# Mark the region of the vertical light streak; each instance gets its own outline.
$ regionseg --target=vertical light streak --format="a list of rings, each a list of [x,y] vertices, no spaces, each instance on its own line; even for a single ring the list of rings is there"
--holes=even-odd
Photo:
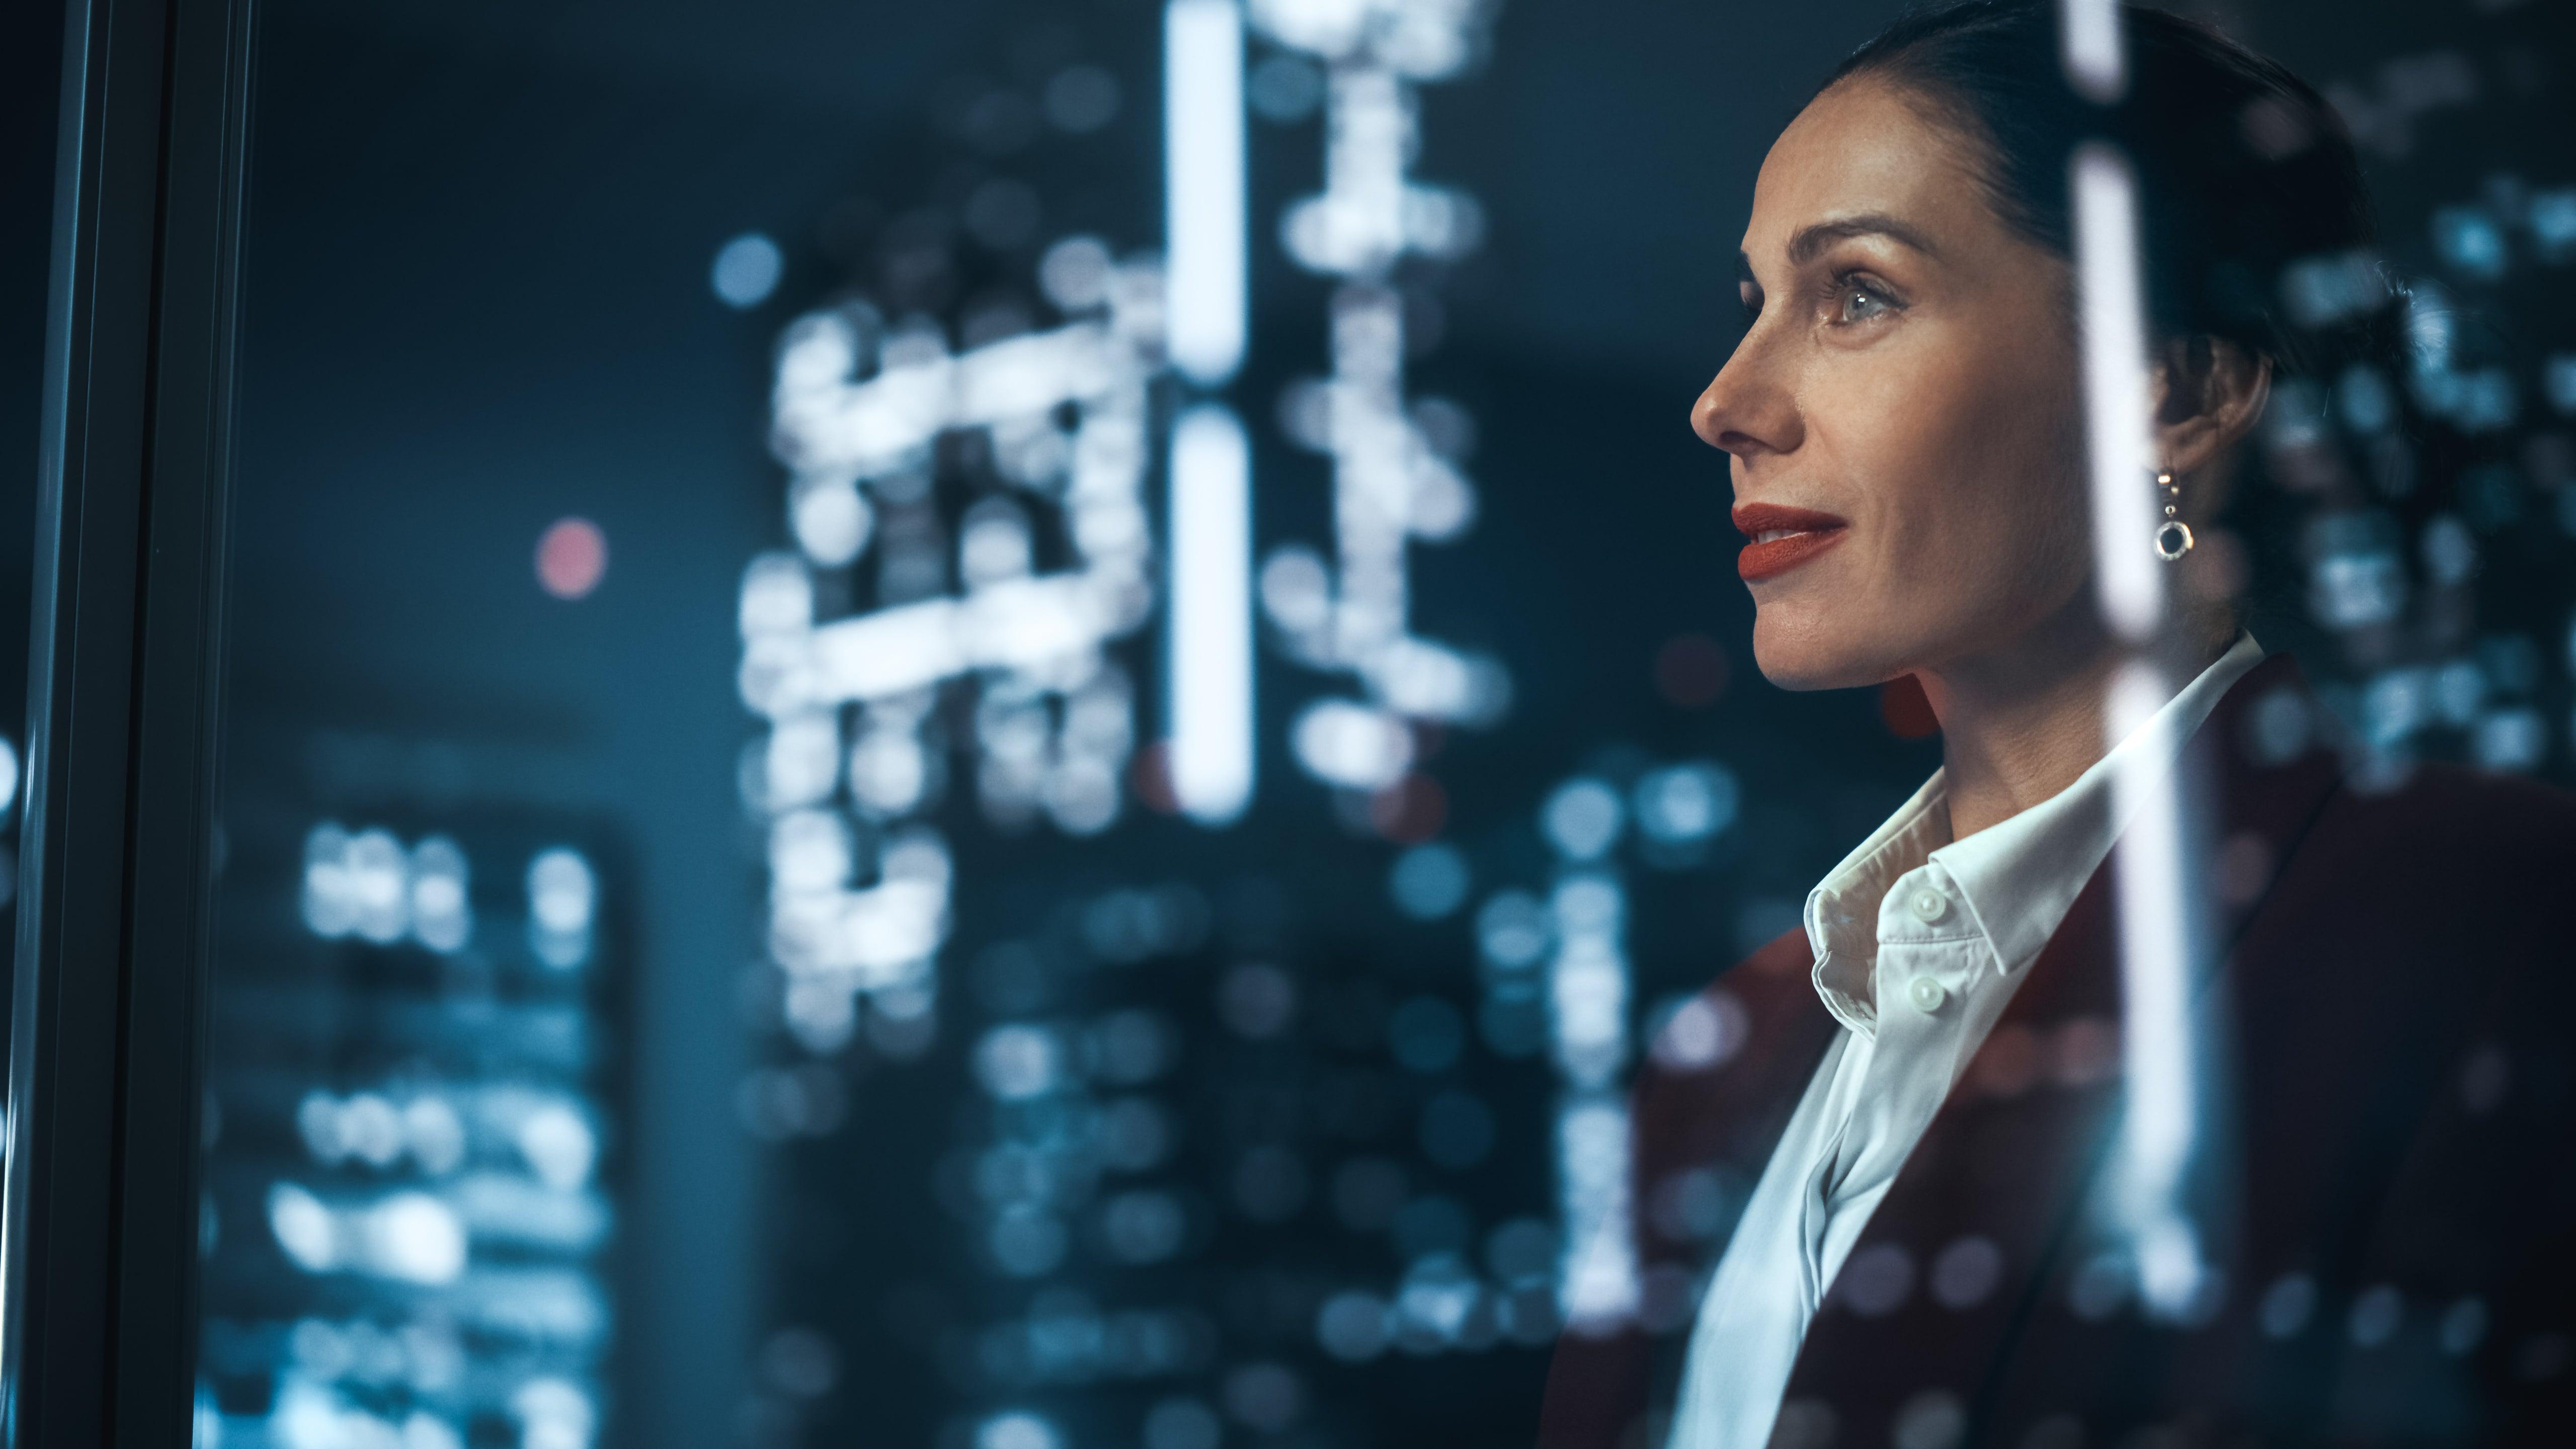
[[[1246,204],[1242,20],[1234,0],[1170,0],[1165,23],[1165,121],[1168,355],[1175,368],[1202,387],[1222,386],[1239,367],[1246,347]]]
[[[2151,641],[2163,617],[2165,581],[2150,544],[2156,516],[2145,367],[2147,351],[2142,302],[2134,178],[2124,158],[2107,146],[2089,143],[2076,151],[2071,174],[2097,585],[2103,612],[2114,629],[2133,647]]]
[[[2151,1310],[2173,1316],[2187,1310],[2202,1283],[2202,1244],[2182,1197],[2195,1144],[2200,1060],[2191,1017],[2190,988],[2199,902],[2186,877],[2185,761],[2168,777],[2148,752],[2140,752],[2113,779],[2115,807],[2126,820],[2115,855],[2123,988],[2123,1054],[2126,1067],[2127,1102],[2115,1179],[2119,1225],[2129,1234],[2142,1297]],[[2154,664],[2134,659],[2121,667],[2106,693],[2106,735],[2114,745],[2146,723],[2174,691]]]
[[[1170,769],[1174,795],[1184,813],[1203,824],[1224,825],[1239,817],[1251,798],[1255,771],[1250,462],[1246,435],[1231,411],[1208,403],[1189,410],[1176,425],[1171,448],[1169,646]]]
[[[2126,823],[2115,854],[2123,992],[2123,1038],[2128,1096],[2110,1204],[2118,1230],[2127,1236],[2142,1298],[2152,1313],[2185,1313],[2204,1281],[2202,1242],[2184,1202],[2185,1177],[2195,1146],[2198,1061],[2189,1008],[2198,901],[2187,880],[2182,764],[2169,776],[2156,750],[2133,751],[2112,783],[2117,809]],[[2088,144],[2075,152],[2071,173],[2098,599],[2104,617],[2129,653],[2105,692],[2105,745],[2115,748],[2147,723],[2179,684],[2161,665],[2160,635],[2168,617],[2168,571],[2150,555],[2157,517],[2135,179],[2124,157],[2108,145]],[[2075,59],[2089,41],[2079,32],[2096,8],[2108,16],[2110,55],[2117,62],[2116,12],[2071,1],[2065,15],[2070,74],[2084,87]]]
[[[2118,0],[2061,0],[2061,61],[2069,80],[2078,93],[2099,104],[2114,104],[2124,95],[2126,83],[2125,56],[2119,21]]]

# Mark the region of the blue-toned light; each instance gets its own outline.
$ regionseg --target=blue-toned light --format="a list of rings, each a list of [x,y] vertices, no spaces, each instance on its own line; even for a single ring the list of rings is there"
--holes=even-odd
[[[2465,275],[2484,281],[2496,280],[2504,273],[2507,257],[2504,234],[2493,216],[2482,209],[2470,207],[2447,207],[2436,211],[2432,220],[2434,247],[2446,264]]]
[[[1518,891],[1503,891],[1491,897],[1477,913],[1477,937],[1481,953],[1493,966],[1515,971],[1534,966],[1547,951],[1553,935],[1545,905],[1532,896]]]
[[[2561,414],[2576,415],[2576,354],[2561,354],[2549,358],[2543,366],[2543,392],[2551,407]]]
[[[1435,920],[1451,914],[1464,902],[1472,881],[1465,858],[1454,847],[1431,843],[1408,850],[1398,857],[1389,876],[1390,895],[1400,910],[1417,920]]]
[[[1589,860],[1599,857],[1615,843],[1625,824],[1625,809],[1617,792],[1605,782],[1588,778],[1568,782],[1551,795],[1541,812],[1541,826],[1551,845],[1570,860]]]
[[[1715,763],[1693,762],[1651,771],[1640,779],[1632,795],[1638,828],[1648,839],[1667,844],[1688,844],[1708,839],[1732,827],[1739,807],[1740,789],[1733,774]]]
[[[783,276],[784,258],[778,246],[766,235],[754,231],[733,238],[720,248],[711,266],[710,283],[718,298],[735,309],[750,309],[769,299]]]

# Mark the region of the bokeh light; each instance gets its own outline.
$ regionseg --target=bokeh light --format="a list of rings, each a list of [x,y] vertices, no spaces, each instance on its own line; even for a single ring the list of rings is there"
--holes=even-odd
[[[753,232],[734,237],[720,247],[710,267],[710,284],[716,296],[728,306],[746,311],[771,297],[783,275],[784,257],[777,244],[764,234]]]
[[[544,590],[559,599],[576,600],[587,596],[602,583],[608,564],[608,546],[603,530],[586,518],[567,517],[554,522],[541,534],[536,552],[536,575]]]

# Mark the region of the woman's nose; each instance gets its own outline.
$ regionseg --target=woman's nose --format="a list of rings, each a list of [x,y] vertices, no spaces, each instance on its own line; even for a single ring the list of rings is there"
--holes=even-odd
[[[1794,450],[1802,438],[1802,427],[1792,392],[1771,374],[1774,369],[1759,329],[1747,335],[1695,402],[1691,419],[1694,432],[1708,444],[1744,459],[1760,453],[1784,453]]]

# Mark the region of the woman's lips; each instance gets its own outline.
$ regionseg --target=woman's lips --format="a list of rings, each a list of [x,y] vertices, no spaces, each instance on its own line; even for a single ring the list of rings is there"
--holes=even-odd
[[[1732,523],[1752,541],[1738,555],[1739,576],[1748,583],[1776,577],[1835,545],[1847,534],[1847,521],[1830,514],[1772,504],[1750,503],[1737,505],[1732,511]]]

